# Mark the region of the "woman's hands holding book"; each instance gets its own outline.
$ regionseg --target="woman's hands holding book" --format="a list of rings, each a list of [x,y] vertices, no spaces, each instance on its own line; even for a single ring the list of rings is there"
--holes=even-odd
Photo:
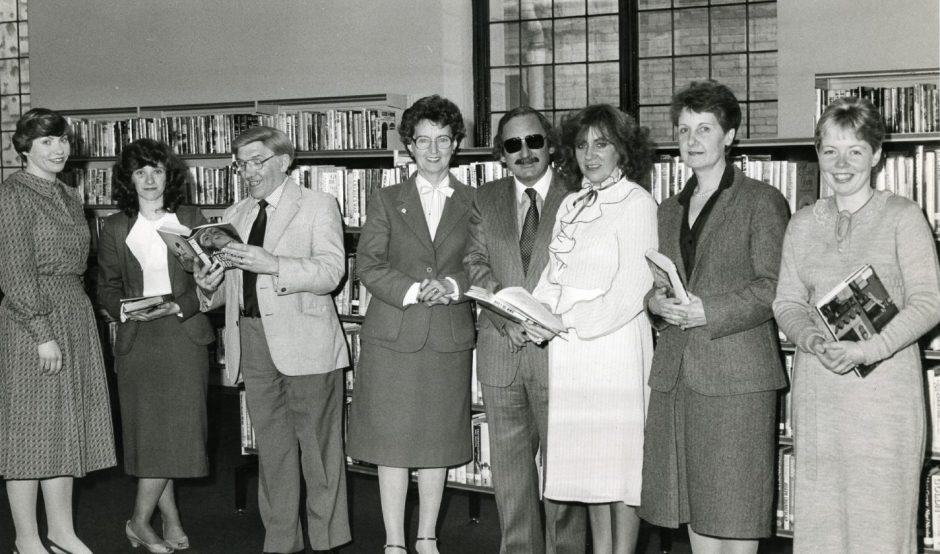
[[[177,303],[173,302],[165,302],[150,309],[138,311],[126,314],[127,320],[140,321],[152,321],[164,317],[180,313],[181,309]]]
[[[217,290],[223,279],[225,268],[223,264],[219,263],[214,263],[211,265],[203,265],[194,275],[194,279],[196,283],[206,296],[211,296]]]

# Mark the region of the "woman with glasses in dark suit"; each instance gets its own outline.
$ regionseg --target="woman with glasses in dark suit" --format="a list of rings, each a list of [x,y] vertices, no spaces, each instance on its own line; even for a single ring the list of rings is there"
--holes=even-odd
[[[347,453],[353,458],[378,465],[380,491],[386,534],[385,552],[405,551],[404,510],[410,468],[417,468],[420,503],[416,549],[419,554],[437,554],[436,527],[447,467],[463,464],[471,458],[470,425],[470,376],[475,333],[472,305],[464,295],[469,283],[462,264],[474,191],[449,174],[449,164],[465,133],[461,111],[451,101],[436,95],[420,99],[403,113],[399,132],[417,166],[417,173],[402,183],[378,190],[369,200],[367,221],[360,236],[357,251],[359,277],[372,295],[361,333],[362,348],[349,422]]]

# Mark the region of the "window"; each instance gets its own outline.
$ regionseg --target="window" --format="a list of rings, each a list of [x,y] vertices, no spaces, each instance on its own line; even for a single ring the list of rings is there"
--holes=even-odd
[[[651,128],[652,136],[659,140],[674,140],[672,123],[669,116],[669,105],[673,92],[694,80],[711,78],[731,87],[741,104],[743,117],[739,137],[772,137],[777,135],[777,89],[776,0],[638,0],[638,93],[640,121]]]
[[[565,112],[593,103],[611,103],[637,116],[642,124],[650,127],[656,140],[675,140],[667,109],[674,91],[697,79],[713,78],[731,87],[741,102],[744,115],[739,137],[776,137],[777,118],[776,23],[776,0],[475,0],[474,5],[476,136],[478,143],[489,144],[500,115],[522,103],[540,110],[557,123]]]
[[[2,147],[0,154],[0,170],[3,179],[22,168],[22,162],[13,147],[12,136],[21,114],[30,109],[29,92],[29,74],[27,14],[27,0],[0,0],[0,143]]]

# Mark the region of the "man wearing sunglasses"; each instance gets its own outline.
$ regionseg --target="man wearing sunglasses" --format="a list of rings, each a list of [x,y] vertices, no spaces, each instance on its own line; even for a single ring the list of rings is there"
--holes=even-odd
[[[585,549],[585,512],[583,507],[546,500],[544,530],[539,509],[539,476],[535,460],[537,452],[546,442],[548,397],[547,350],[529,341],[522,326],[485,309],[478,325],[477,358],[478,376],[482,386],[489,431],[493,481],[502,534],[500,554],[584,553]],[[470,232],[464,264],[471,284],[494,292],[508,286],[522,286],[531,291],[537,283],[548,258],[548,248],[558,207],[568,192],[549,166],[556,151],[552,126],[542,113],[523,105],[505,114],[499,122],[494,144],[494,155],[504,163],[511,176],[486,184],[478,190],[471,213]]]

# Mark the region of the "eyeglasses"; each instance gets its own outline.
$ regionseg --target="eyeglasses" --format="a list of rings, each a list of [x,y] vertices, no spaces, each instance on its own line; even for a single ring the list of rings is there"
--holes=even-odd
[[[522,138],[516,137],[504,140],[503,143],[503,148],[506,153],[512,154],[518,152],[522,149],[522,142],[524,140],[527,147],[531,150],[537,150],[543,148],[545,145],[545,137],[541,134],[532,134]]]
[[[248,169],[255,171],[259,171],[267,161],[278,155],[273,153],[272,155],[262,160],[251,159],[247,160],[234,160],[232,164],[233,171],[244,171]]]
[[[426,150],[430,148],[432,141],[437,145],[438,149],[443,150],[449,149],[453,144],[453,139],[451,136],[443,135],[432,139],[426,136],[421,136],[413,137],[412,141],[415,147],[419,150]]]

